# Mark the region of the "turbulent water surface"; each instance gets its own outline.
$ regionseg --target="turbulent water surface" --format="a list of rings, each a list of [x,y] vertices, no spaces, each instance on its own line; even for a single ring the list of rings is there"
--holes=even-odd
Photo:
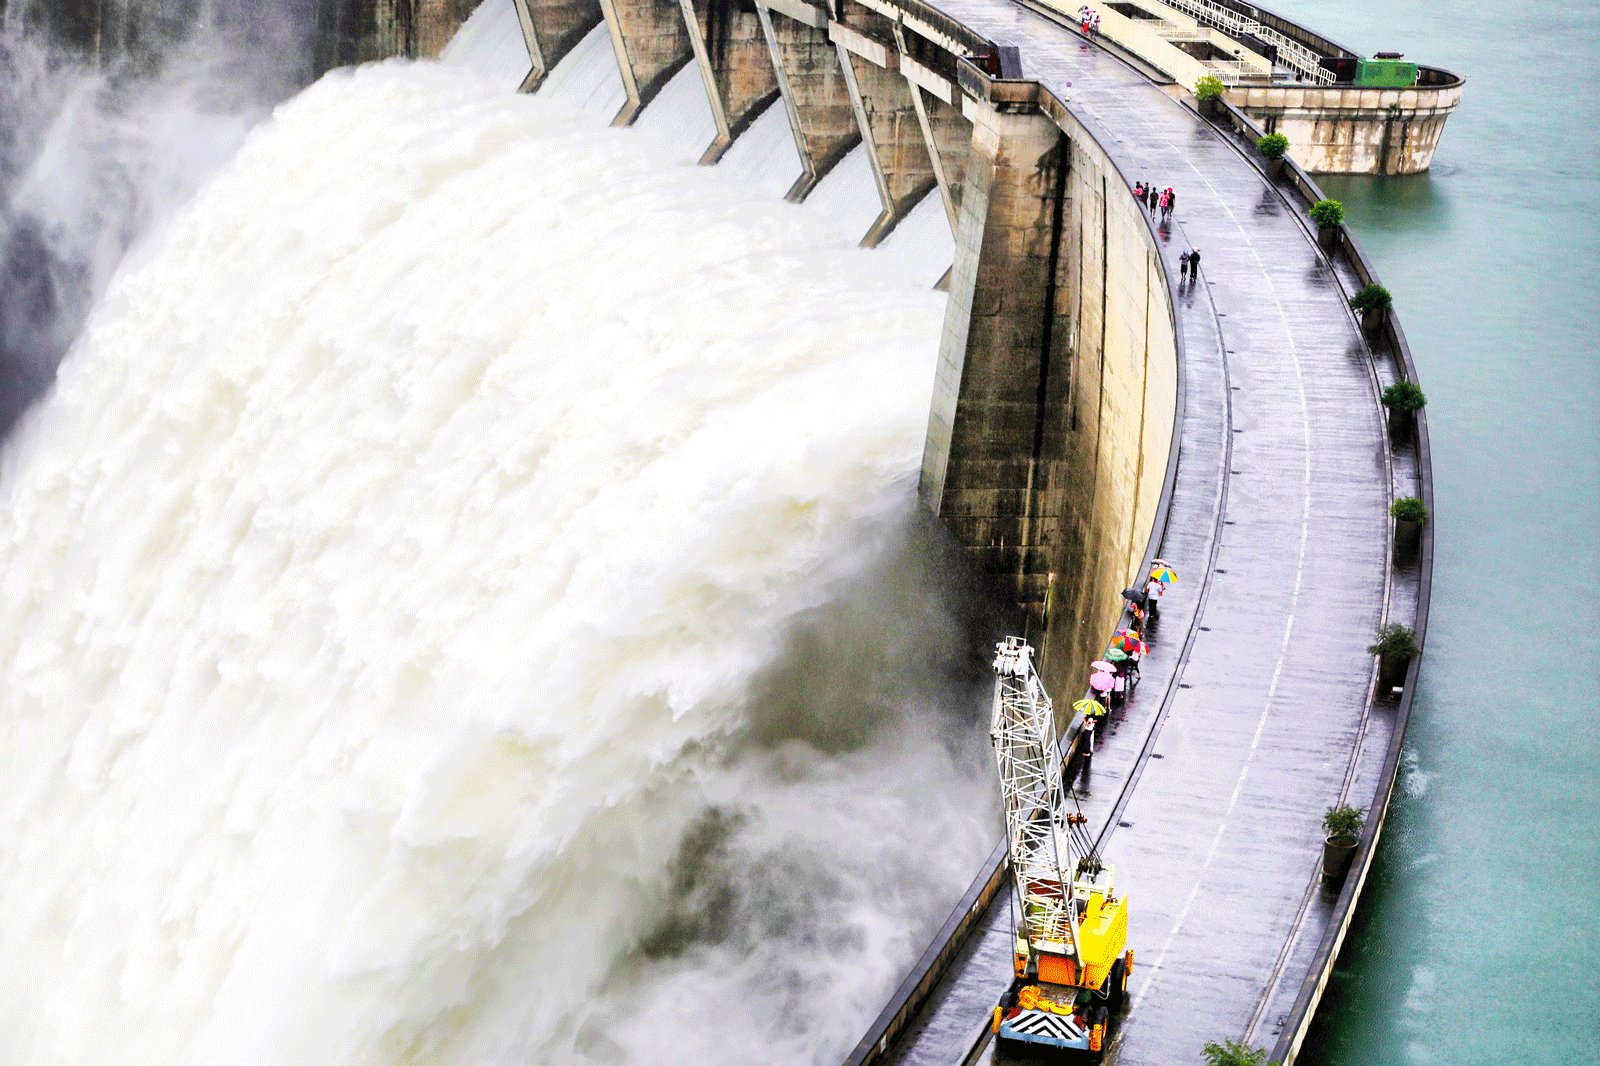
[[[943,299],[891,254],[864,254],[822,221],[570,105],[583,86],[528,99],[437,64],[393,63],[332,75],[288,104],[113,279],[55,382],[7,445],[0,480],[0,929],[0,1061],[19,1063],[247,1063],[822,1062],[851,1045],[992,843],[992,798],[966,672],[975,643],[946,609],[947,556],[915,518],[913,498]]]

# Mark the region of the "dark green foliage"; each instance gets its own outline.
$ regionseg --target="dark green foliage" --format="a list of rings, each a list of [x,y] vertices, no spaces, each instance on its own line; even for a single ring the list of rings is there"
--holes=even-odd
[[[1323,823],[1329,841],[1339,846],[1352,846],[1358,842],[1364,823],[1364,810],[1349,806],[1339,806],[1328,809],[1323,818]]]
[[[1387,623],[1379,628],[1374,643],[1367,648],[1369,654],[1406,660],[1416,658],[1420,653],[1420,647],[1417,642],[1415,633],[1410,627],[1397,623]]]
[[[1226,1041],[1220,1044],[1213,1042],[1205,1044],[1203,1050],[1206,1066],[1280,1066],[1277,1062],[1267,1063],[1267,1050],[1260,1048],[1250,1048],[1240,1043],[1232,1041]]]
[[[1341,225],[1345,219],[1345,211],[1341,201],[1330,199],[1323,199],[1316,202],[1310,209],[1310,217],[1320,227]]]
[[[1392,294],[1383,286],[1375,283],[1367,285],[1357,292],[1349,301],[1351,307],[1358,311],[1379,310],[1387,310],[1393,305]]]
[[[1392,410],[1408,412],[1413,412],[1426,406],[1426,397],[1419,385],[1409,380],[1400,380],[1385,388],[1382,395],[1383,406]]]
[[[1258,151],[1268,159],[1274,160],[1282,158],[1286,153],[1289,147],[1289,142],[1285,134],[1271,133],[1263,136],[1257,140],[1256,145]]]
[[[1392,504],[1390,510],[1391,516],[1400,521],[1423,523],[1427,521],[1429,516],[1428,509],[1422,500],[1416,497],[1402,497],[1396,499]]]

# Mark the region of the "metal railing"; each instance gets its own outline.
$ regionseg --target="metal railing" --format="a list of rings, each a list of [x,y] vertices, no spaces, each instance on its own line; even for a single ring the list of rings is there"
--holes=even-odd
[[[1254,36],[1277,47],[1279,60],[1311,82],[1318,84],[1333,84],[1335,80],[1333,73],[1321,67],[1319,54],[1279,32],[1233,10],[1207,0],[1161,0],[1165,3],[1229,34]]]

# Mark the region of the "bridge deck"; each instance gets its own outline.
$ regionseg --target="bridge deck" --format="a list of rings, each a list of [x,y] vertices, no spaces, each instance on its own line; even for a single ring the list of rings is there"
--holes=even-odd
[[[1106,853],[1133,902],[1134,1007],[1112,1047],[1115,1062],[1164,1066],[1198,1060],[1201,1043],[1229,1037],[1269,1045],[1303,980],[1332,908],[1318,891],[1322,812],[1345,797],[1364,807],[1376,790],[1392,720],[1367,702],[1374,661],[1364,651],[1385,611],[1390,473],[1373,368],[1339,283],[1299,216],[1236,147],[1159,88],[1047,16],[1005,0],[933,0],[938,8],[995,41],[1019,45],[1024,72],[1063,100],[1131,180],[1150,179],[1179,191],[1179,210],[1162,247],[1172,273],[1185,244],[1203,250],[1202,284],[1180,298],[1179,323],[1186,344],[1184,418],[1174,506],[1162,550],[1183,579],[1168,595],[1141,691],[1104,741],[1084,790],[1092,821],[1109,823]],[[974,1048],[1009,973],[1008,904],[1002,896],[904,1040],[896,1061],[930,1065],[991,1058],[990,1048]]]

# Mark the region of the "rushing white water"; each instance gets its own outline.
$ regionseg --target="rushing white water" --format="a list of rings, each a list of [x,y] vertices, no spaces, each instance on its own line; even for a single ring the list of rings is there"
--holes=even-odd
[[[951,674],[973,648],[949,613],[910,516],[943,298],[811,215],[739,186],[731,171],[683,166],[641,132],[606,130],[562,99],[513,97],[439,65],[392,63],[331,76],[283,108],[110,288],[45,399],[7,449],[0,485],[0,1063],[821,1063],[851,1044],[963,885],[993,832],[981,732]]]

